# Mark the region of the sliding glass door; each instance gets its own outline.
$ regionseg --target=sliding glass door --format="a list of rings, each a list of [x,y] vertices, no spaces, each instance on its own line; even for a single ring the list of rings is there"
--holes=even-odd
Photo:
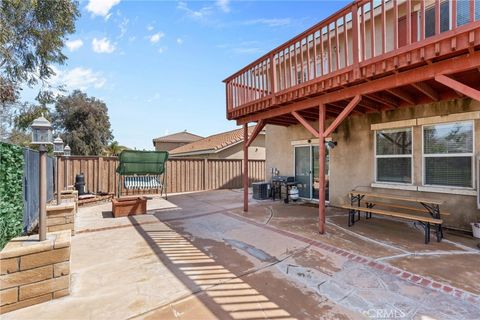
[[[297,182],[299,182],[299,193],[300,197],[308,199],[319,199],[319,151],[318,146],[308,145],[310,146],[295,146],[295,177]],[[329,199],[329,149],[326,147],[325,172],[325,178],[326,182],[325,191],[325,198],[327,202]]]

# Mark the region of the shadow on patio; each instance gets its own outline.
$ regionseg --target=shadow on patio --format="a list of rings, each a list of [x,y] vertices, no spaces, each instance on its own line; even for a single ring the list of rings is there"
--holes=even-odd
[[[134,226],[158,257],[165,265],[184,285],[190,289],[191,294],[139,316],[143,318],[160,319],[176,318],[217,319],[281,319],[286,320],[295,318],[287,311],[240,278],[247,274],[236,275],[224,266],[198,248],[174,230],[163,224],[139,225]]]

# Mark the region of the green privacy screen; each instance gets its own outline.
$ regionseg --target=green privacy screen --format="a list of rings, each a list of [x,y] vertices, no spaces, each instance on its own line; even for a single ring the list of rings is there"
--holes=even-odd
[[[119,164],[116,170],[118,174],[123,175],[159,175],[163,174],[165,170],[165,166],[168,159],[169,153],[166,151],[143,151],[129,150],[125,150],[120,153],[119,158]]]

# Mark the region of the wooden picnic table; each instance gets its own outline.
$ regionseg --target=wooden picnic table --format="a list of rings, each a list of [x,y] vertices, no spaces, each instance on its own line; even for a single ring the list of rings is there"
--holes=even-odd
[[[353,190],[351,194],[361,195],[371,197],[377,198],[381,198],[395,200],[410,202],[425,203],[440,205],[444,203],[444,200],[422,197],[414,197],[404,196],[389,194],[381,193],[369,192]]]
[[[412,215],[410,219],[415,219],[423,225],[425,229],[425,242],[428,243],[430,239],[430,225],[432,222],[435,226],[437,237],[437,241],[441,241],[443,237],[442,222],[440,208],[440,206],[446,201],[439,199],[424,197],[413,197],[398,195],[365,191],[353,190],[350,193],[351,206],[344,206],[351,210],[358,209],[358,219],[360,219],[360,211],[366,212],[367,220],[374,213],[383,215],[387,215],[409,219],[409,215],[395,211],[389,211],[373,208],[376,206],[389,206],[405,210],[414,211],[422,211],[430,214],[433,220],[426,219],[422,218],[417,215]],[[418,203],[422,205],[424,209],[414,208],[410,206],[397,205],[389,203],[383,203],[370,199],[372,198],[377,199],[394,200],[402,202]],[[349,217],[349,226],[355,222],[354,214],[353,217]],[[365,197],[369,199],[365,201],[366,208],[361,206],[361,202]]]

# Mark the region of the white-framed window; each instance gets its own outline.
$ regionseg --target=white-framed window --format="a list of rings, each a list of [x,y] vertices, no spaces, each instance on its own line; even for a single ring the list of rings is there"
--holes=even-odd
[[[376,182],[391,183],[412,184],[413,180],[412,141],[412,128],[401,128],[397,129],[379,130],[375,131],[375,178]]]
[[[423,140],[423,185],[428,186],[437,186],[467,188],[474,188],[474,126],[473,121],[464,121],[460,122],[456,122],[427,125],[422,126]]]

